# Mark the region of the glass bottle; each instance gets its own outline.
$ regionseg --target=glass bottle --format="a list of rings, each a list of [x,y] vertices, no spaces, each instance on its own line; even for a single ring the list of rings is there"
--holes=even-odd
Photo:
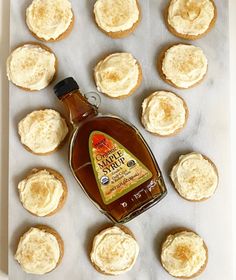
[[[80,94],[78,83],[72,78],[67,78],[58,83],[54,88],[55,93],[62,102],[68,111],[70,120],[74,127],[73,134],[71,140],[69,154],[69,163],[73,174],[85,193],[101,212],[114,222],[119,223],[124,223],[139,215],[162,199],[167,193],[164,181],[161,172],[155,159],[149,147],[137,129],[132,125],[118,117],[111,115],[103,115],[98,112],[98,106],[90,104],[86,98]],[[96,102],[99,95],[95,94],[89,97]]]

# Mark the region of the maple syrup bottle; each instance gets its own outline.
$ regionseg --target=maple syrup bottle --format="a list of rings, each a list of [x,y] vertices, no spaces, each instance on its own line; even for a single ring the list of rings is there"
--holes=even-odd
[[[71,169],[76,179],[84,191],[102,213],[114,222],[119,223],[124,223],[139,215],[162,199],[167,193],[161,172],[155,159],[148,145],[135,127],[118,117],[109,115],[108,116],[98,113],[97,106],[93,105],[80,93],[78,83],[72,78],[67,78],[57,84],[54,88],[55,93],[68,110],[70,120],[74,127],[74,131],[71,140],[69,155],[69,161]],[[99,96],[95,93],[89,99],[96,101]]]

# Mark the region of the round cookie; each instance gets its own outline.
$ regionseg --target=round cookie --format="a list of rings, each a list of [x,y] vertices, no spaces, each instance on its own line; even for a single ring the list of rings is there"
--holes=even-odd
[[[15,256],[15,258],[21,266],[24,271],[32,274],[43,275],[50,272],[56,268],[60,263],[63,257],[64,253],[64,244],[62,239],[59,234],[55,230],[50,227],[43,225],[38,225],[33,227],[32,227],[26,232],[20,238]]]
[[[173,167],[170,176],[174,186],[176,190],[184,199],[195,202],[198,201],[203,201],[209,199],[215,192],[217,188],[219,179],[217,169],[214,163],[208,158],[198,153],[193,153],[195,152],[180,156],[179,160]]]
[[[58,1],[50,0],[33,0],[32,2],[26,10],[26,23],[33,36],[40,40],[48,42],[52,42],[57,41],[63,39],[69,35],[72,30],[74,23],[74,16],[71,4],[69,0],[56,0]]]
[[[34,154],[41,155],[46,155],[51,153],[57,150],[65,141],[69,131],[67,124],[65,120],[57,111],[50,109],[46,109],[42,110],[38,110],[34,111],[29,114],[19,122],[18,127],[18,132],[20,136],[21,143],[23,144],[26,149]]]
[[[126,227],[122,225],[114,226],[103,230],[94,237],[92,249],[90,255],[91,262],[98,272],[102,273],[106,275],[119,275],[131,270],[136,261],[139,251],[139,247],[137,242],[132,232]]]
[[[8,80],[20,88],[29,91],[38,91],[47,87],[55,78],[57,71],[57,59],[54,53],[46,46],[38,43],[30,42],[21,45],[11,52],[7,60],[7,74]]]
[[[162,244],[161,253],[161,263],[164,269],[172,276],[176,278],[187,279],[191,279],[196,277],[200,275],[205,269],[207,265],[208,261],[208,249],[203,239],[196,233],[191,230],[182,228],[174,230],[168,234]]]
[[[185,102],[182,98],[175,94],[171,92],[163,91],[157,91],[152,94],[143,101],[142,106],[142,115],[141,120],[143,125],[146,130],[158,136],[162,137],[166,137],[173,136],[179,133],[185,126],[187,122],[189,113],[188,108]]]
[[[208,62],[206,57],[201,48],[192,45],[184,44],[177,44],[167,48],[162,51],[158,60],[158,70],[163,80],[176,88],[181,89],[186,89],[191,88],[201,83],[207,72],[208,68]]]
[[[170,0],[168,6],[165,11],[164,15],[167,27],[172,34],[178,37],[189,40],[195,40],[200,38],[206,35],[214,26],[216,21],[217,15],[217,10],[215,4],[213,0],[195,0],[191,1],[187,0]]]
[[[115,53],[108,56],[97,64],[94,70],[94,77],[97,88],[98,91],[103,93],[112,98],[122,99],[127,97],[134,93],[141,84],[142,80],[142,71],[141,66],[137,60],[129,53]]]
[[[97,25],[100,29],[102,31],[107,35],[114,39],[127,37],[129,35],[134,32],[138,25],[141,19],[141,12],[138,0],[98,0],[95,2],[94,9],[95,21]]]
[[[55,170],[47,168],[42,168],[38,169],[34,168],[18,185],[18,189],[21,202],[24,208],[32,214],[40,217],[51,216],[58,212],[64,205],[67,197],[68,192],[67,185],[63,176]]]

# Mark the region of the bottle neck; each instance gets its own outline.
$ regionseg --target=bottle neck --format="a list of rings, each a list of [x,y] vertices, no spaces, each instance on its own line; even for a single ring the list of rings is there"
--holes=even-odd
[[[85,97],[84,98],[78,89],[67,94],[61,98],[61,100],[65,106],[69,114],[70,118],[70,122],[74,125],[76,125],[82,121],[90,117],[97,115],[97,108],[89,103]]]

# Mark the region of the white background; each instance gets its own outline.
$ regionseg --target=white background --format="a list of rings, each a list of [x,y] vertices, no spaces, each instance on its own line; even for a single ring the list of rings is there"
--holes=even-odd
[[[7,279],[7,251],[8,247],[7,240],[7,226],[8,228],[7,219],[7,194],[8,184],[7,186],[8,178],[8,84],[5,72],[5,61],[9,51],[9,1],[0,0],[0,280]],[[235,82],[236,76],[236,0],[230,0],[230,28],[231,52],[230,56],[231,68],[231,76],[232,112],[232,158],[234,161],[232,167],[232,175],[234,172],[234,167],[236,167],[236,159],[235,161],[236,150],[235,146],[236,140],[236,113],[234,104],[236,104]],[[236,237],[236,222],[234,225],[234,234]],[[236,215],[236,206],[234,202],[234,212]],[[236,190],[232,198],[232,199],[236,198]],[[236,181],[233,177],[233,182],[232,187]],[[236,247],[236,242],[235,241],[234,248]],[[236,280],[236,272],[234,278]],[[236,258],[234,262],[236,264]],[[234,279],[226,279],[230,280]]]

